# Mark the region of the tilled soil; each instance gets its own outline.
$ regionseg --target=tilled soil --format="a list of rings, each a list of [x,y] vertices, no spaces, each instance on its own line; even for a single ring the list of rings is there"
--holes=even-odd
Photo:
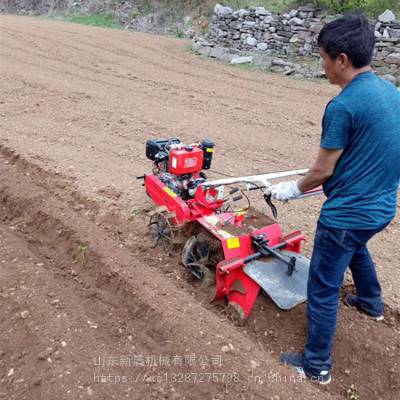
[[[334,382],[326,388],[296,380],[289,370],[279,364],[280,351],[301,349],[305,339],[304,305],[287,312],[279,311],[268,298],[260,296],[246,326],[240,328],[229,320],[222,309],[209,304],[212,289],[195,283],[179,263],[177,252],[154,249],[146,237],[145,210],[151,206],[135,176],[150,171],[151,166],[144,156],[144,142],[149,138],[177,136],[188,142],[210,136],[218,143],[213,170],[238,176],[310,165],[318,145],[319,123],[325,102],[336,93],[331,86],[239,70],[191,55],[186,41],[118,31],[98,29],[38,19],[4,16],[0,18],[1,77],[0,82],[0,239],[1,285],[0,398],[21,399],[120,398],[223,399],[311,399],[346,398],[350,388],[363,399],[393,399],[400,390],[397,375],[399,352],[399,279],[397,242],[400,237],[398,219],[371,244],[386,297],[386,322],[377,324],[355,311],[341,307],[335,350]],[[285,229],[302,229],[311,238],[322,199],[312,199],[280,206],[280,221]],[[253,205],[264,212],[268,209],[252,193]],[[311,239],[304,251],[309,255]],[[346,290],[352,290],[350,279]]]

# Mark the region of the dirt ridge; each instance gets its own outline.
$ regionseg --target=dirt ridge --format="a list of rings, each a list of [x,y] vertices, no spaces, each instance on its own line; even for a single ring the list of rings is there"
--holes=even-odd
[[[53,178],[38,167],[32,165],[8,149],[0,147],[1,173],[0,191],[1,197],[1,223],[13,226],[18,235],[27,241],[30,249],[57,264],[71,262],[80,245],[86,245],[84,260],[73,264],[73,275],[84,282],[87,281],[95,284],[94,290],[100,289],[111,293],[124,301],[124,305],[129,311],[131,317],[150,341],[149,346],[164,351],[169,348],[187,348],[201,350],[202,346],[209,347],[206,342],[218,333],[230,329],[224,339],[211,339],[221,343],[211,345],[214,351],[219,352],[222,345],[228,340],[234,343],[234,353],[224,355],[232,368],[236,367],[245,378],[250,368],[242,367],[250,362],[254,357],[263,368],[270,363],[282,374],[287,374],[287,370],[269,359],[268,354],[259,354],[250,339],[243,336],[227,321],[222,321],[188,297],[185,291],[179,294],[180,299],[170,298],[166,292],[175,292],[168,280],[161,279],[162,287],[153,284],[157,281],[161,283],[154,270],[149,271],[139,270],[136,262],[125,251],[121,251],[101,229],[71,209],[70,189],[63,189],[62,195],[51,182]],[[272,388],[236,384],[232,387],[221,385],[215,386],[212,391],[228,398],[268,398],[267,392]],[[281,392],[289,399],[299,393],[299,388],[280,388],[274,387],[271,396]],[[301,387],[302,393],[308,393],[307,398],[322,398],[322,392],[317,396],[309,383]],[[203,387],[196,395],[185,398],[207,398],[210,389]],[[55,197],[53,192],[58,192],[59,198],[65,197],[63,201]],[[205,332],[204,337],[198,333],[202,328]],[[159,291],[164,292],[160,300]],[[326,392],[323,396],[330,397]],[[62,180],[59,176],[56,181]],[[133,281],[133,275],[137,285]]]

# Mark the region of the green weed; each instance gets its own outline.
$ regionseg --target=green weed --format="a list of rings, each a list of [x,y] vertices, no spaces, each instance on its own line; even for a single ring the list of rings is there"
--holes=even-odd
[[[359,400],[359,397],[358,392],[354,384],[351,384],[351,385],[347,391],[347,400]]]
[[[318,6],[329,9],[335,12],[339,12],[339,13],[352,11],[357,10],[361,10],[372,16],[377,16],[381,13],[387,9],[391,9],[393,11],[400,11],[400,7],[399,0],[313,0],[312,3],[316,6]]]
[[[89,15],[75,14],[71,14],[68,18],[69,21],[75,23],[106,28],[118,28],[121,26],[113,22],[113,18],[111,15],[103,14]]]
[[[86,260],[86,258],[85,253],[87,249],[87,246],[82,244],[79,244],[77,249],[77,253],[73,255],[72,264],[78,264],[81,260],[84,264]]]

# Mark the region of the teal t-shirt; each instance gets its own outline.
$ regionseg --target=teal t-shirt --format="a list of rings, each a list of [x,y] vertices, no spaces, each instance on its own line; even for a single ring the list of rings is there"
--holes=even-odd
[[[320,220],[325,226],[342,229],[375,229],[389,222],[396,215],[397,193],[400,177],[400,93],[394,85],[377,76],[372,72],[365,72],[356,76],[348,86],[327,105],[322,124],[321,147],[328,149],[344,149],[332,175],[322,187],[327,198],[321,210]]]

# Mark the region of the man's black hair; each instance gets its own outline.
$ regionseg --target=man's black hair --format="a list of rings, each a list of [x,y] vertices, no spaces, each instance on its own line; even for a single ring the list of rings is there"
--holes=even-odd
[[[348,14],[329,23],[324,26],[321,31],[318,38],[318,46],[321,48],[334,60],[342,53],[346,54],[350,60],[354,68],[361,68],[370,64],[372,59],[375,42],[374,29],[369,23],[365,15],[360,12]]]

